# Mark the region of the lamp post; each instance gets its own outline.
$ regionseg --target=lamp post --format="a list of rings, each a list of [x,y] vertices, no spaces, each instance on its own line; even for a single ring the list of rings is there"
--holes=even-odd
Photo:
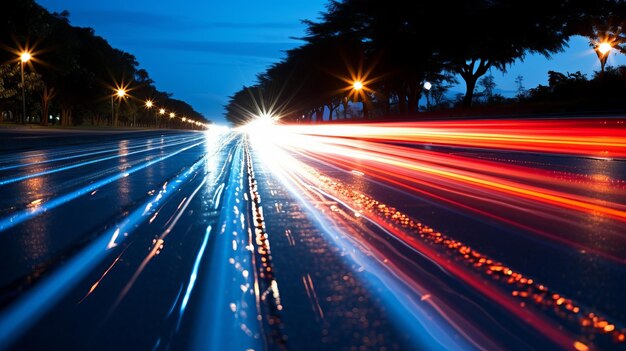
[[[161,116],[161,118],[163,118],[166,112],[165,109],[161,108],[159,111],[159,113]]]
[[[430,82],[426,81],[423,85],[424,90],[425,88],[425,92],[427,103],[427,111],[431,110],[430,109],[430,106],[429,93],[432,87],[432,85]]]
[[[27,51],[23,51],[20,56],[21,70],[22,94],[23,115],[22,116],[22,124],[26,124],[26,115],[25,94],[25,87],[24,68],[24,64],[28,62],[29,62],[32,57],[30,53]]]
[[[153,103],[152,100],[148,100],[145,102],[145,106],[149,113],[147,114],[149,114],[152,107],[153,107]],[[155,128],[157,128],[157,123],[158,123],[157,119],[157,115],[155,112]]]
[[[611,43],[607,42],[608,41],[605,41],[598,43],[595,48],[596,53],[600,61],[601,65],[601,75],[603,75],[605,70],[605,67],[609,54],[613,47],[612,47]]]
[[[359,80],[355,80],[352,85],[352,87],[353,91],[357,98],[357,103],[358,101],[362,102],[362,108],[363,118],[367,118],[367,110],[366,103],[365,99],[361,99],[362,92],[364,88],[363,82]]]
[[[119,87],[111,97],[111,105],[112,125],[113,127],[117,127],[117,120],[116,116],[114,112],[114,98],[117,96],[120,100],[120,105],[121,103],[121,99],[125,97],[126,93],[125,89]]]
[[[114,98],[115,94],[114,94],[112,95],[111,96],[111,125],[113,128],[114,122]]]

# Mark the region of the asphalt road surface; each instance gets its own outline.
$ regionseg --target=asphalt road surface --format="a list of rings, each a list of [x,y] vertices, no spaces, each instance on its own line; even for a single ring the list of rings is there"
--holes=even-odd
[[[358,145],[345,141],[298,138],[298,142],[276,143],[282,136],[217,130],[205,132],[159,132],[106,133],[60,132],[56,135],[0,130],[0,350],[372,350],[623,349],[626,318],[626,224],[626,164],[623,160],[536,152],[512,152],[483,148],[404,145],[374,141]]]

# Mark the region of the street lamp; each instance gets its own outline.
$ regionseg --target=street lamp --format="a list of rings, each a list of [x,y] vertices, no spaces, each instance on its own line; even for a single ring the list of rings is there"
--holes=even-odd
[[[114,112],[114,98],[117,96],[120,100],[126,96],[126,90],[123,88],[119,88],[115,90],[113,95],[111,95],[111,116],[112,126],[115,127],[117,126],[117,119]]]
[[[153,103],[150,99],[146,101],[145,104],[146,109],[150,110],[153,106]],[[157,128],[158,121],[157,120],[157,115],[155,112],[155,128]]]
[[[425,93],[427,101],[427,111],[431,110],[430,109],[430,106],[429,93],[432,87],[432,85],[430,82],[426,81],[423,85],[424,90],[425,88]]]
[[[32,57],[31,53],[27,51],[25,51],[20,54],[21,71],[22,93],[23,112],[22,119],[22,123],[25,124],[26,120],[26,116],[25,95],[25,87],[24,68],[24,64],[30,61]]]
[[[605,70],[605,66],[610,52],[613,48],[611,44],[611,43],[604,41],[597,44],[595,50],[601,64],[601,75],[603,75]]]
[[[160,108],[159,110],[159,114],[161,117],[162,120],[166,113],[166,110],[163,108]],[[167,122],[165,126],[167,129],[168,124]]]
[[[173,121],[176,116],[174,112],[170,112],[169,115],[170,120]],[[174,122],[172,122],[169,124],[171,128],[172,127],[174,126]]]
[[[365,89],[364,84],[361,80],[357,79],[353,81],[352,86],[352,92],[350,95],[354,94],[355,97],[357,102],[362,102],[362,109],[363,117],[366,118],[367,114],[367,110],[366,101],[363,90]]]

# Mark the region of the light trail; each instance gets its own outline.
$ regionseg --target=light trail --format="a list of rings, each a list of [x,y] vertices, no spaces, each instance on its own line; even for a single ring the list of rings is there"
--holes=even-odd
[[[296,160],[270,143],[264,143],[257,139],[255,134],[251,134],[252,146],[262,163],[301,204],[314,221],[326,238],[348,255],[350,264],[360,266],[375,278],[368,283],[374,291],[379,291],[378,297],[385,302],[386,306],[393,315],[394,321],[398,327],[408,334],[420,349],[437,350],[445,349],[450,350],[480,349],[482,344],[496,347],[470,324],[464,322],[460,319],[455,321],[446,316],[457,314],[445,306],[438,307],[434,304],[429,306],[416,302],[413,297],[419,298],[426,295],[426,289],[418,282],[412,281],[408,276],[393,268],[395,264],[383,256],[371,256],[376,249],[359,239],[359,233],[363,228],[354,229],[350,226],[344,226],[329,213],[320,211],[318,204],[326,203],[325,199],[310,191],[312,184],[318,184],[318,175],[309,172],[311,168]],[[466,338],[460,338],[449,330],[450,325],[459,324],[464,326],[457,331]],[[432,314],[431,307],[439,308],[446,311],[440,314]],[[345,236],[336,235],[341,231],[345,231]],[[477,332],[470,336],[466,333]],[[335,212],[331,206],[331,213]]]
[[[597,188],[599,180],[571,173],[554,173],[531,167],[506,165],[496,162],[409,147],[355,139],[353,134],[348,138],[318,136],[310,134],[292,133],[294,127],[274,126],[272,131],[264,131],[253,135],[295,155],[331,165],[352,173],[367,175],[388,184],[401,187],[410,192],[486,217],[532,232],[560,243],[622,263],[626,261],[617,247],[596,248],[579,237],[568,237],[561,224],[584,232],[588,229],[581,227],[580,215],[607,218],[607,234],[619,241],[624,241],[626,237],[620,227],[626,220],[626,207],[623,202],[626,197],[624,180],[603,176],[600,180],[602,185],[600,190],[590,194],[590,189]],[[604,198],[605,194],[619,201],[610,201]],[[520,215],[528,219],[523,221],[519,220]],[[333,126],[325,126],[328,130]],[[310,127],[316,131],[318,127]]]
[[[222,168],[211,177],[206,175],[201,179],[200,183],[189,196],[184,198],[170,218],[166,222],[167,228],[159,235],[158,239],[153,239],[152,248],[148,254],[120,294],[110,310],[113,311],[128,292],[141,273],[152,259],[164,249],[165,239],[170,234],[193,199],[201,189],[206,188],[210,189],[215,186],[215,180],[223,178],[227,164],[222,161]],[[206,140],[207,151],[203,158],[205,163],[211,161],[219,163],[220,155],[230,144],[232,140],[232,136],[226,137],[220,134],[216,134]],[[163,189],[156,196],[156,201],[149,202],[145,207],[142,215],[150,217],[148,222],[152,223],[161,211],[166,202],[160,201],[166,189],[167,182]],[[83,300],[96,290],[96,288],[122,256],[126,250],[126,247],[116,260],[101,276],[92,286]],[[117,246],[116,240],[119,235],[119,230],[114,233],[108,246],[109,249]],[[184,301],[188,300],[190,292],[193,288],[196,279],[189,287]],[[214,168],[207,169],[205,166],[205,173],[215,172]],[[207,238],[212,227],[209,224],[206,234]],[[185,179],[188,182],[192,181],[194,177],[189,176]],[[181,178],[174,180],[177,182],[181,182]],[[181,310],[181,316],[184,309],[184,306]],[[194,170],[198,163],[193,166]],[[206,186],[208,182],[211,186]]]
[[[230,172],[222,197],[219,224],[212,235],[216,240],[210,251],[206,253],[205,269],[200,269],[198,280],[209,283],[209,288],[199,296],[197,301],[194,326],[195,330],[189,348],[195,350],[219,350],[223,349],[254,350],[262,349],[263,341],[263,330],[260,307],[257,303],[260,293],[253,274],[248,273],[254,271],[251,260],[251,240],[246,218],[248,205],[245,184],[245,161],[243,153],[243,147],[240,143],[234,147],[234,153],[229,156]]]
[[[144,210],[148,208],[155,208],[176,192],[179,187],[204,164],[205,160],[201,159],[171,181],[164,183],[160,191],[143,204],[138,206],[120,222],[112,228],[104,233],[64,264],[23,295],[0,314],[0,349],[5,349],[31,326],[65,294],[83,278],[103,259],[109,254],[110,250],[124,241],[140,224],[148,219],[152,213]],[[115,238],[114,245],[111,245],[111,238]],[[129,235],[117,235],[122,232]]]
[[[0,186],[9,184],[46,175],[56,173],[81,167],[105,161],[132,155],[149,152],[154,150],[163,149],[174,146],[196,142],[205,138],[203,137],[197,137],[197,138],[187,141],[188,140],[171,142],[167,144],[163,144],[156,147],[151,147],[141,150],[133,151],[95,159],[90,160],[50,169],[45,171],[31,173],[21,176],[0,180]]]
[[[283,174],[282,182],[299,185],[298,192],[305,193],[315,189],[326,189],[321,194],[344,204],[353,213],[355,222],[363,217],[428,258],[471,287],[562,347],[586,347],[595,333],[604,334],[612,342],[624,343],[626,330],[623,325],[618,325],[570,298],[566,298],[505,264],[474,250],[464,243],[430,228],[364,193],[352,190],[337,179],[315,170],[315,165],[325,165],[365,179],[373,179],[415,195],[520,228],[530,236],[540,235],[557,243],[625,265],[621,242],[626,244],[623,226],[626,221],[626,193],[623,179],[602,175],[592,177],[572,172],[551,172],[535,167],[515,165],[472,157],[450,154],[448,148],[441,151],[424,150],[416,145],[436,145],[458,148],[476,148],[577,156],[615,160],[626,157],[626,135],[622,120],[601,121],[590,119],[568,120],[426,122],[348,125],[294,126],[273,125],[248,131],[252,145],[274,174]],[[605,233],[617,244],[612,247],[595,246],[583,237],[569,236],[569,229],[583,233],[588,230],[580,216],[587,216],[607,227]],[[547,307],[557,310],[556,317],[539,311]],[[569,327],[563,330],[553,322],[553,317]],[[476,274],[489,278],[497,287],[492,287]],[[534,304],[537,309],[523,308],[525,304]],[[321,202],[311,195],[307,201]],[[451,326],[464,323],[451,321]],[[519,299],[525,300],[520,309]]]
[[[165,160],[192,148],[204,144],[205,140],[197,143],[187,146],[162,156],[136,166],[115,175],[100,180],[69,193],[52,199],[48,201],[43,202],[36,207],[15,212],[8,217],[0,218],[0,232],[4,231],[46,212],[84,195],[88,194],[106,185],[114,182],[152,165]]]
[[[167,228],[161,233],[157,239],[153,239],[152,247],[147,255],[143,260],[119,294],[116,300],[111,306],[110,311],[112,311],[116,309],[135,283],[143,271],[148,265],[153,258],[160,254],[163,249],[166,242],[165,239],[169,235],[180,219],[193,199],[202,188],[206,185],[207,179],[205,176],[189,196],[185,198],[181,204],[176,210],[168,224]],[[187,296],[183,301],[186,306]],[[208,236],[210,229],[210,225],[206,234]]]
[[[36,157],[45,157],[47,158],[41,161],[21,163],[0,167],[0,171],[4,171],[18,168],[22,168],[49,163],[74,159],[96,155],[116,152],[120,151],[119,142],[115,143],[108,143],[97,147],[74,149],[69,150],[65,152],[34,154],[26,153],[22,156],[15,157],[13,160],[27,160]],[[157,138],[152,138],[145,141],[142,141],[136,145],[126,147],[126,150],[130,150],[145,147],[149,147],[154,143],[156,143]],[[193,138],[185,138],[170,136],[172,137],[158,138],[162,142],[174,140],[183,142],[186,140],[190,140]],[[0,163],[6,163],[10,159],[1,159]]]
[[[422,145],[429,144],[445,146],[483,148],[517,151],[578,155],[603,158],[626,158],[626,130],[623,119],[539,119],[525,120],[481,120],[459,121],[423,122],[354,124],[309,126],[288,126],[282,127],[290,133],[309,135],[365,139],[386,142],[403,142]]]

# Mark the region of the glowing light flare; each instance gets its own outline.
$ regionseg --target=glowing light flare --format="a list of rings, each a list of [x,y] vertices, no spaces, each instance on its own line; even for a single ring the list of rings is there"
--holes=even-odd
[[[146,108],[150,109],[151,108],[153,107],[153,101],[151,100],[147,100],[145,103]]]
[[[333,74],[339,79],[345,82],[347,86],[339,91],[339,93],[347,93],[347,98],[357,100],[364,101],[368,98],[368,93],[372,93],[374,92],[368,87],[379,79],[376,77],[371,77],[372,72],[375,67],[374,65],[364,68],[362,62],[356,67],[347,64],[348,76]]]
[[[159,114],[164,115],[166,113],[165,109],[161,108],[159,111]]]
[[[30,52],[26,51],[25,51],[20,54],[20,58],[21,62],[25,63],[31,60],[32,56]]]
[[[124,98],[126,95],[127,94],[125,89],[124,88],[120,88],[116,90],[116,94],[118,97],[119,98]]]
[[[611,44],[611,43],[604,41],[606,42],[601,42],[596,48],[598,52],[604,56],[605,55],[610,52],[613,48]]]
[[[271,140],[275,138],[280,138],[281,130],[282,130],[277,123],[278,118],[269,113],[264,112],[258,115],[257,117],[247,124],[237,129],[240,131],[249,134],[252,138],[256,139]]]

